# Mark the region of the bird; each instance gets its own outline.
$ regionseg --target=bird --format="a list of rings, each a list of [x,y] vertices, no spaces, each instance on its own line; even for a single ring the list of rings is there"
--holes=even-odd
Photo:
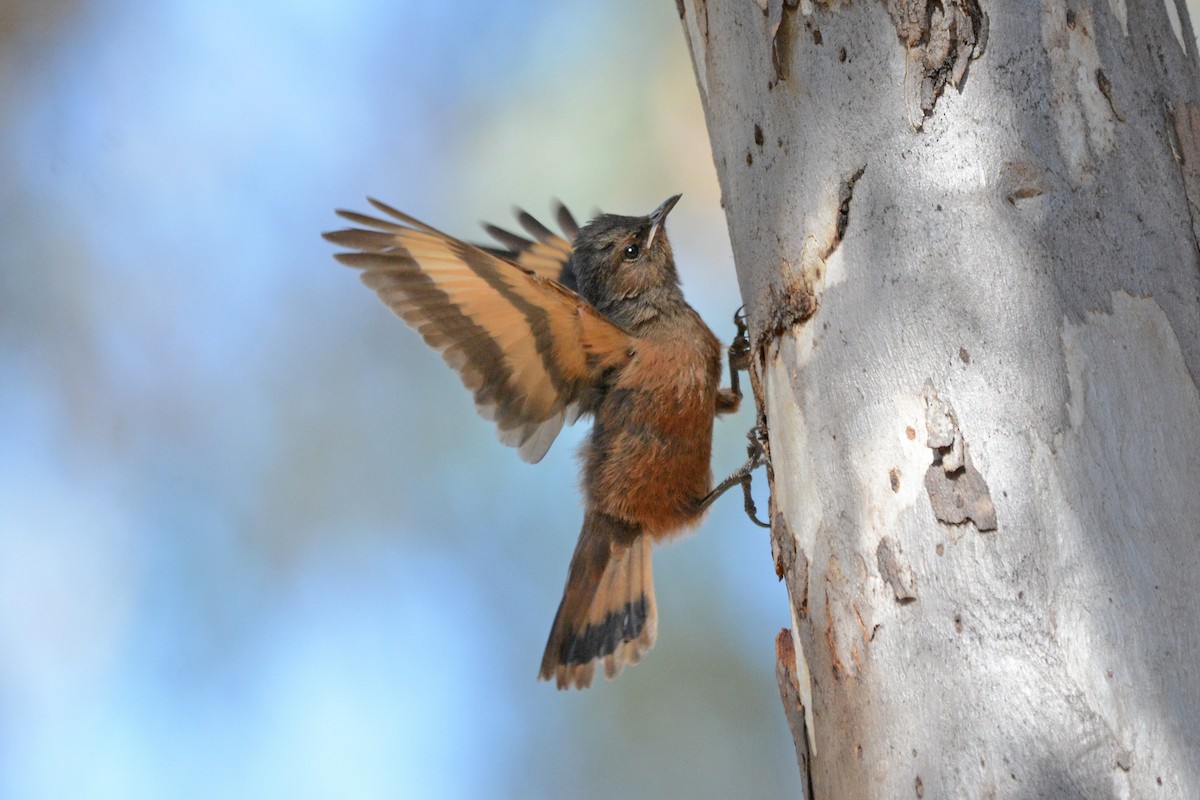
[[[361,280],[457,372],[481,415],[495,423],[501,440],[528,462],[541,461],[563,426],[588,415],[592,428],[581,449],[584,519],[537,676],[564,689],[589,687],[598,668],[610,680],[643,658],[656,642],[658,619],[652,575],[652,545],[694,528],[718,494],[742,480],[750,510],[748,477],[736,473],[714,489],[710,461],[715,417],[737,411],[741,401],[734,347],[730,349],[730,387],[721,387],[722,344],[685,298],[664,223],[681,196],[673,195],[646,216],[599,214],[582,227],[560,202],[555,212],[562,236],[519,209],[517,220],[530,238],[493,225],[484,228],[497,244],[472,244],[442,232],[376,199],[367,199],[381,217],[341,209],[335,213],[356,226],[326,233],[323,238],[347,250],[334,255],[339,262],[360,271]]]

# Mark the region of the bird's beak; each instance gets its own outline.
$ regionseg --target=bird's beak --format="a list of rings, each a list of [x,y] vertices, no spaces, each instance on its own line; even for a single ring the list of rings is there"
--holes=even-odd
[[[645,247],[648,249],[652,246],[657,232],[668,214],[680,199],[682,195],[678,194],[669,198],[664,202],[654,211],[648,216],[651,224]]]

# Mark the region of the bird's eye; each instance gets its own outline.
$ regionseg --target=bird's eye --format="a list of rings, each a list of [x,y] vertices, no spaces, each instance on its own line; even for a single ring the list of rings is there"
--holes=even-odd
[[[626,247],[623,252],[624,258],[628,261],[636,260],[640,254],[640,249],[639,245],[635,243],[636,244],[631,244]]]

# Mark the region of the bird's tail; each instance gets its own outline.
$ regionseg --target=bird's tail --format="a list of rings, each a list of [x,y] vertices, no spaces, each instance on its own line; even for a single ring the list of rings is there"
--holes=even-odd
[[[563,597],[556,615],[543,658],[539,675],[540,680],[555,679],[559,689],[575,687],[582,689],[590,685],[597,662],[602,662],[606,678],[615,678],[627,664],[636,664],[654,644],[657,630],[657,613],[652,579],[651,542],[637,527],[600,513],[587,513],[573,557]]]

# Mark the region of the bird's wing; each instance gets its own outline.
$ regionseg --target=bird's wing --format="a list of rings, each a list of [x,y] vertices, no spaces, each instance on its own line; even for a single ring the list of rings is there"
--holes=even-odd
[[[491,224],[484,224],[484,230],[504,247],[481,246],[484,250],[515,263],[532,272],[560,283],[572,289],[577,289],[576,279],[570,264],[573,241],[580,227],[571,213],[561,202],[556,205],[556,220],[566,237],[556,234],[527,212],[517,209],[516,216],[519,223],[531,239]]]
[[[501,442],[518,448],[523,459],[534,463],[542,458],[563,426],[585,412],[588,394],[602,370],[622,364],[630,357],[634,340],[574,292],[545,277],[447,235],[380,202],[369,201],[390,220],[339,210],[341,217],[363,226],[327,233],[325,239],[355,251],[335,254],[339,262],[362,270],[361,279],[455,369],[473,395],[480,415],[496,422]]]

